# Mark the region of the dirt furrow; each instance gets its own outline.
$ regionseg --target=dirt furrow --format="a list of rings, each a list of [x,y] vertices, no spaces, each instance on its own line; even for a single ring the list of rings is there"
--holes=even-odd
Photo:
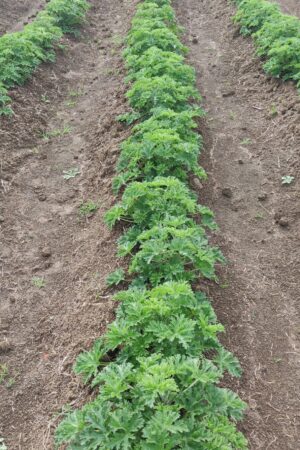
[[[109,233],[102,221],[103,212],[112,204],[111,179],[118,152],[118,144],[124,137],[124,128],[115,122],[115,116],[125,111],[124,99],[123,66],[120,57],[120,44],[129,24],[135,5],[130,1],[105,0],[100,4],[95,0],[88,19],[88,24],[79,40],[65,40],[69,48],[60,54],[55,64],[41,67],[27,85],[13,92],[15,118],[1,120],[0,171],[1,202],[0,207],[0,277],[0,377],[0,433],[9,449],[36,450],[53,448],[52,433],[59,412],[65,404],[79,405],[88,395],[71,372],[76,355],[102,333],[113,317],[113,304],[105,286],[106,275],[116,267],[118,262],[115,257],[115,236]],[[80,216],[80,204],[91,199],[97,204],[98,210],[94,215]],[[71,176],[67,181],[63,176],[66,172]]]
[[[300,100],[294,85],[269,78],[261,70],[261,63],[254,55],[253,41],[242,38],[230,20],[235,10],[226,0],[188,0],[176,4],[180,21],[187,29],[186,40],[191,49],[189,60],[197,69],[199,88],[203,95],[208,117],[201,127],[205,140],[205,151],[201,162],[210,174],[209,184],[199,191],[201,203],[209,204],[216,213],[221,230],[218,242],[229,261],[227,268],[221,270],[220,287],[208,286],[219,318],[227,327],[226,345],[240,357],[244,370],[244,376],[236,387],[250,406],[242,428],[248,436],[251,449],[278,450],[299,449],[299,424],[300,375],[299,367],[300,309],[299,304],[300,224],[299,189]],[[295,177],[292,184],[284,186],[281,178],[288,175]]]
[[[25,24],[32,20],[38,11],[42,10],[45,5],[46,0],[1,0],[0,5],[0,35],[6,32],[18,31],[23,28]]]
[[[291,15],[295,15],[299,17],[300,17],[300,5],[299,0],[276,0],[276,3],[280,4],[281,7],[284,12]]]

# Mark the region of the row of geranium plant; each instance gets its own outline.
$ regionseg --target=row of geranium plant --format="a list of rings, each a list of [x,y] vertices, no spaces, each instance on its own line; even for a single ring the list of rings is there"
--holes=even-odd
[[[154,450],[189,449],[218,450],[247,449],[247,441],[235,426],[242,417],[246,405],[234,392],[219,385],[225,372],[238,377],[241,372],[238,360],[221,345],[217,335],[224,329],[217,321],[213,308],[203,292],[192,288],[193,282],[202,278],[216,279],[215,264],[224,260],[220,250],[208,244],[207,229],[214,230],[216,226],[211,210],[197,203],[197,198],[187,185],[190,172],[203,178],[206,172],[197,163],[203,140],[196,131],[196,119],[204,113],[195,103],[201,98],[195,87],[195,71],[183,61],[187,48],[178,40],[182,30],[177,24],[169,0],[145,0],[138,8],[127,38],[127,47],[124,53],[130,86],[126,96],[133,111],[119,118],[129,123],[135,122],[131,135],[122,145],[113,187],[121,199],[106,215],[106,222],[110,228],[120,221],[127,230],[118,242],[118,257],[130,258],[128,274],[118,270],[109,277],[110,283],[119,282],[125,277],[130,284],[128,289],[117,293],[115,298],[119,303],[115,320],[104,335],[97,340],[91,350],[79,355],[74,371],[99,391],[94,400],[83,407],[68,414],[59,425],[56,434],[56,445],[66,445],[70,449]]]
[[[11,100],[9,96],[9,90],[16,85],[20,85],[24,84],[40,64],[47,61],[53,62],[55,59],[55,48],[59,46],[59,42],[64,33],[78,34],[78,28],[83,21],[89,6],[86,0],[50,0],[43,11],[39,12],[33,22],[25,26],[23,30],[18,32],[8,33],[0,37],[0,115],[12,115]]]
[[[300,22],[299,18],[289,15],[283,14],[278,5],[265,0],[232,0],[238,7],[238,11],[233,20],[239,24],[241,34],[246,35],[251,35],[254,39],[258,55],[263,58],[265,71],[273,76],[295,81],[300,89]]]

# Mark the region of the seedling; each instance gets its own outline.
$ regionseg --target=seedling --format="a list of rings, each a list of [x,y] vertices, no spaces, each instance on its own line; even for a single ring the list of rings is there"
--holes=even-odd
[[[76,105],[76,101],[72,100],[69,100],[65,102],[66,106],[71,108],[75,106]]]
[[[278,115],[278,111],[276,105],[274,104],[273,103],[270,109],[270,114],[272,117],[276,117]]]
[[[259,212],[255,215],[255,216],[256,219],[260,220],[264,218],[264,217],[263,213]]]
[[[71,98],[77,98],[83,94],[82,90],[80,89],[76,90],[69,90],[68,95]]]
[[[287,176],[282,176],[281,181],[282,179],[282,185],[289,185],[294,181],[294,177],[289,175],[285,175]]]
[[[43,94],[42,96],[41,94],[41,98],[42,102],[46,103],[50,103],[50,99],[46,96],[48,95]]]
[[[46,284],[44,279],[40,277],[33,277],[32,280],[32,284],[36,287],[40,289],[45,287],[45,283]]]
[[[242,146],[243,145],[250,145],[252,142],[253,141],[249,138],[245,138],[240,142]]]
[[[99,207],[96,203],[91,200],[81,204],[79,208],[79,212],[81,216],[87,216],[95,213],[99,208]]]
[[[0,437],[0,450],[8,450],[7,446],[5,445],[4,438]]]
[[[51,131],[45,132],[42,133],[42,137],[44,140],[48,140],[52,138],[59,137],[61,137],[68,134],[72,131],[72,128],[70,126],[66,125],[61,129],[55,129]]]
[[[116,270],[110,274],[108,276],[106,280],[107,284],[110,286],[117,285],[121,283],[121,282],[125,280],[125,273],[123,269],[118,269]]]
[[[64,174],[63,177],[65,180],[70,180],[68,179],[74,178],[78,175],[80,174],[80,170],[77,168],[71,168],[68,170],[64,170],[63,173]]]
[[[8,368],[6,364],[0,364],[0,384],[2,384],[8,375]]]
[[[236,118],[236,112],[235,114],[232,110],[229,115],[229,116],[231,120],[235,120]]]

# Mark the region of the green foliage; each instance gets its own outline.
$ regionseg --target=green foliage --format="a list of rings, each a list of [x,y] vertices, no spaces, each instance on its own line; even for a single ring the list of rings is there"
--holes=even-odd
[[[253,35],[257,49],[257,54],[265,59],[264,69],[268,73],[276,77],[281,77],[285,80],[291,79],[297,82],[300,87],[300,20],[296,17],[292,17],[281,13],[279,6],[264,0],[234,0],[238,5],[238,11],[234,19],[240,26],[241,33],[245,35]]]
[[[188,282],[200,277],[216,279],[215,264],[225,262],[220,250],[209,245],[205,228],[216,229],[212,210],[197,203],[197,198],[186,185],[189,171],[204,178],[206,173],[197,165],[202,143],[201,136],[195,132],[197,125],[194,120],[204,112],[192,102],[201,98],[195,87],[195,71],[184,63],[183,54],[187,51],[178,38],[179,31],[169,0],[147,0],[140,5],[127,39],[127,47],[124,53],[131,86],[127,94],[132,111],[117,119],[128,124],[141,120],[133,126],[131,136],[123,142],[113,187],[116,192],[125,185],[120,201],[106,213],[105,220],[110,228],[120,221],[127,228],[118,242],[118,256],[128,258],[129,274],[134,277],[129,289],[118,293],[115,298],[119,303],[115,320],[90,350],[78,356],[74,372],[82,375],[84,382],[99,390],[98,396],[81,409],[67,415],[57,429],[56,438],[57,445],[66,444],[68,449],[102,450],[247,450],[247,443],[243,435],[236,430],[235,421],[240,420],[246,405],[230,390],[218,387],[223,375],[240,376],[241,369],[236,358],[222,346],[218,338],[224,327],[218,323],[211,304],[202,292],[194,293]],[[108,282],[111,286],[125,280],[125,271],[119,269],[108,276]]]
[[[159,177],[150,182],[134,182],[128,185],[122,197],[122,202],[115,205],[105,214],[105,220],[109,227],[115,226],[116,222],[121,220],[134,223],[141,229],[151,227],[168,219],[179,217],[193,216],[201,212],[203,224],[212,229],[216,228],[213,218],[214,216],[211,210],[197,204],[196,197],[192,194],[184,183],[180,182],[177,178],[169,177]]]
[[[0,37],[0,115],[10,115],[11,111],[8,105],[10,101],[6,90],[16,85],[24,84],[38,66],[43,62],[48,61],[53,62],[55,58],[55,54],[54,50],[62,36],[66,32],[76,33],[76,27],[80,25],[88,8],[88,3],[84,0],[51,0],[46,6],[44,11],[40,12],[32,23],[26,25],[22,31],[6,34]]]
[[[175,80],[171,77],[167,75],[148,78],[145,77],[137,80],[133,85],[126,95],[132,108],[145,114],[149,114],[153,108],[169,108],[178,111],[188,109],[187,102],[192,99],[200,100],[200,96],[197,90],[191,85],[185,85]]]
[[[171,129],[158,129],[149,132],[145,132],[142,138],[134,135],[122,143],[121,147],[122,151],[117,164],[117,171],[121,174],[114,181],[115,191],[124,184],[131,180],[145,179],[150,180],[158,176],[174,176],[181,180],[187,180],[187,171],[190,171],[202,178],[207,178],[203,169],[199,167],[198,160],[200,149],[198,143],[188,142],[182,140],[177,132]]]
[[[84,202],[80,205],[79,210],[79,212],[81,216],[86,216],[94,214],[99,208],[99,207],[94,201],[90,200],[86,201],[88,202]]]
[[[125,280],[125,273],[123,269],[118,269],[113,272],[109,274],[106,280],[107,284],[110,286],[117,285],[121,283],[121,282]]]
[[[218,249],[209,246],[204,229],[192,222],[183,218],[180,218],[169,221],[163,222],[143,232],[137,236],[132,237],[130,233],[125,235],[119,240],[118,253],[121,256],[126,256],[132,249],[138,245],[138,249],[129,267],[129,273],[134,274],[138,274],[145,283],[149,282],[155,286],[164,281],[181,280],[191,281],[201,275],[210,279],[216,279],[214,266],[218,262],[224,262],[222,255]]]
[[[195,81],[195,70],[190,66],[183,63],[183,57],[173,52],[168,51],[164,51],[156,47],[152,47],[139,56],[133,55],[128,58],[127,66],[130,68],[128,78],[127,76],[127,81],[135,81],[141,78],[161,77],[161,76],[166,75],[171,77],[176,81],[186,85],[192,85]]]

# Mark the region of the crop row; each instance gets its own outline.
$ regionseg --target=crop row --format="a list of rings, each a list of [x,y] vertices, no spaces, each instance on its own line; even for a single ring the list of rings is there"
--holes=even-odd
[[[244,35],[252,35],[254,39],[257,50],[257,54],[265,60],[264,67],[265,71],[273,76],[282,78],[285,80],[292,80],[296,82],[298,87],[300,87],[300,22],[299,18],[287,15],[282,13],[278,5],[264,0],[233,0],[238,6],[238,11],[233,20],[240,25],[240,32]]]
[[[192,288],[191,282],[201,279],[216,279],[215,264],[225,261],[220,251],[208,243],[207,231],[216,229],[212,210],[198,204],[196,195],[188,187],[189,173],[203,178],[207,175],[198,163],[202,142],[195,120],[204,113],[196,104],[201,98],[195,86],[195,70],[183,61],[188,49],[179,40],[182,29],[178,26],[169,0],[146,0],[138,6],[128,37],[124,57],[128,74],[127,80],[130,86],[126,96],[133,111],[118,118],[133,125],[131,136],[122,143],[113,189],[120,199],[106,214],[105,219],[109,228],[120,222],[126,230],[118,242],[118,256],[130,260],[128,274],[118,270],[109,277],[110,283],[119,283],[125,277],[130,284],[128,289],[118,292],[115,298],[119,304],[114,322],[108,326],[107,332],[97,340],[91,350],[80,354],[75,365],[75,372],[99,391],[95,399],[78,410],[68,413],[57,428],[56,445],[67,445],[69,449],[138,450],[164,450],[181,449],[214,450],[247,449],[246,439],[236,428],[236,422],[242,418],[245,404],[235,393],[219,385],[225,372],[233,376],[240,376],[241,371],[238,360],[221,345],[217,335],[224,329],[217,321],[213,308],[203,292]]]
[[[22,31],[12,33],[8,33],[0,37],[0,116],[13,114],[10,105],[11,100],[8,92],[13,86],[24,84],[38,66],[43,62],[55,60],[55,48],[64,33],[76,34],[78,27],[84,19],[89,6],[86,0],[50,0],[43,11],[39,12],[35,20],[31,23],[25,26]]]

